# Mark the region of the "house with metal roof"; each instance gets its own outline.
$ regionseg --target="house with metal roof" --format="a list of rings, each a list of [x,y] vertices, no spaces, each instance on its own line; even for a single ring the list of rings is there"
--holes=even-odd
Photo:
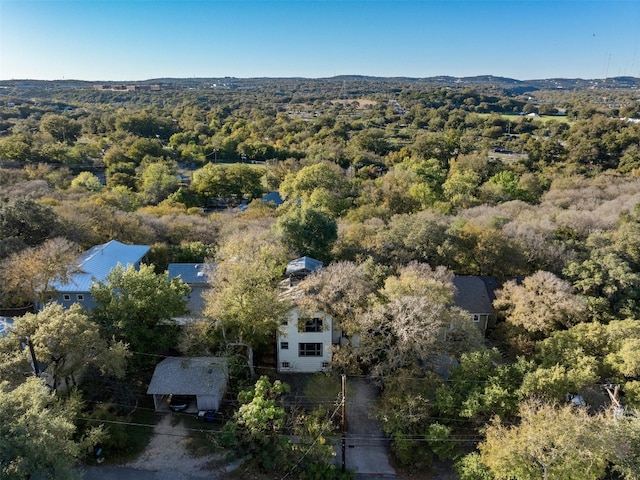
[[[340,344],[342,333],[332,316],[324,312],[319,311],[311,314],[302,311],[295,305],[288,313],[287,318],[283,321],[277,334],[277,368],[279,372],[315,372],[327,370],[330,366],[333,352],[333,345]],[[281,282],[282,296],[291,300],[295,303],[303,294],[297,284],[308,275],[322,268],[322,262],[309,257],[301,257],[288,263],[285,272],[285,279]]]
[[[146,394],[153,395],[154,403],[156,411],[169,411],[169,402],[172,396],[186,397],[189,402],[191,411],[218,410],[226,391],[228,380],[228,366],[226,358],[214,357],[168,357],[160,362],[156,367]]]
[[[285,271],[285,275],[289,280],[292,285],[296,283],[311,273],[315,272],[323,267],[323,262],[312,258],[304,256],[294,260],[288,263]]]
[[[205,296],[206,292],[210,287],[209,280],[215,265],[203,263],[170,263],[168,266],[168,278],[171,279],[179,277],[184,282],[191,287],[191,291],[187,299],[187,307],[189,311],[187,316],[175,319],[179,323],[183,324],[192,320],[202,318],[205,304]]]
[[[94,283],[103,282],[112,269],[118,265],[127,266],[132,265],[137,269],[150,250],[150,246],[142,245],[127,245],[116,240],[112,240],[104,244],[94,246],[82,254],[77,260],[70,278],[65,282],[60,281],[52,282],[47,289],[50,291],[49,300],[57,302],[68,308],[74,303],[78,303],[90,310],[95,305],[90,293],[90,288]]]

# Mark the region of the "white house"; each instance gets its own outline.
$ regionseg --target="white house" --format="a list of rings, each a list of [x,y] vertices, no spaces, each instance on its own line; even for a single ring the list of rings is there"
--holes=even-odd
[[[340,341],[340,333],[333,319],[329,314],[322,312],[316,312],[312,315],[301,315],[300,309],[296,306],[288,312],[288,317],[282,324],[277,336],[277,371],[282,372],[314,372],[326,370],[331,364],[333,345]],[[305,277],[323,267],[322,262],[308,257],[302,257],[290,262],[287,266],[285,273],[285,279],[281,284],[283,294],[295,302],[302,294],[297,285]]]
[[[288,314],[288,319],[284,321],[277,336],[278,372],[315,372],[325,370],[329,368],[332,356],[333,336],[333,320],[331,316],[325,313],[317,312],[311,317],[301,317],[298,307],[294,307]]]
[[[297,306],[288,313],[288,318],[282,324],[277,336],[277,372],[314,372],[326,370],[331,365],[333,346],[350,342],[355,347],[359,347],[359,336],[354,336],[348,339],[343,337],[339,319],[334,319],[326,312],[315,312],[312,316],[306,315],[302,316]],[[493,277],[465,276],[454,276],[454,283],[456,290],[454,304],[469,313],[469,318],[485,335],[488,328],[495,326],[495,312],[492,305],[496,281]],[[280,284],[284,295],[295,302],[303,294],[297,284],[305,277],[323,266],[321,262],[307,257],[303,257],[289,262],[285,274],[285,280]]]

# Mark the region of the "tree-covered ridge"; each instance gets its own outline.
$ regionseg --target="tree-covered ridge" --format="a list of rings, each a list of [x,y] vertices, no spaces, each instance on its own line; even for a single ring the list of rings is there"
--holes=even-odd
[[[127,363],[129,381],[137,383],[136,367],[174,348],[191,355],[230,354],[241,344],[256,354],[256,369],[268,367],[273,338],[290,304],[279,295],[278,282],[288,259],[307,255],[324,261],[326,268],[300,285],[306,294],[299,307],[326,311],[341,323],[347,343],[334,351],[334,370],[374,377],[383,391],[376,412],[392,442],[394,455],[403,467],[427,468],[435,456],[456,459],[461,478],[568,478],[564,472],[580,470],[581,478],[632,478],[638,464],[637,415],[619,417],[603,412],[618,401],[630,412],[640,407],[640,332],[636,326],[640,312],[640,179],[640,104],[633,89],[519,90],[500,82],[431,82],[406,79],[339,78],[238,80],[131,92],[39,85],[29,89],[3,89],[0,99],[0,308],[11,309],[31,304],[51,278],[65,274],[73,253],[116,238],[122,242],[151,245],[149,268],[115,270],[105,284],[94,287],[99,306],[92,312],[47,310],[16,324],[16,335],[34,337],[36,353],[56,357],[56,382],[80,370],[68,346],[42,325],[67,323],[56,332],[77,332],[96,368]],[[500,320],[486,348],[464,313],[453,306],[452,275],[491,275],[502,280],[495,303]],[[165,270],[169,262],[215,263],[203,320],[180,330],[171,319],[184,313],[185,284],[168,280]],[[244,368],[239,361],[236,391],[247,390],[234,425],[229,426],[230,443],[254,450],[262,445],[243,430],[256,420],[246,415],[261,398]],[[21,383],[29,362],[17,336],[0,339],[1,380]],[[87,372],[95,382],[82,393],[88,398],[127,405],[136,403],[116,387],[107,367],[103,373]],[[323,413],[313,412],[286,420],[279,404],[273,403],[278,432],[331,430]],[[447,380],[433,374],[434,363],[448,357],[456,366]],[[273,443],[283,454],[279,465],[264,462],[259,468],[287,469],[290,444]],[[64,409],[47,400],[47,414],[71,415],[76,407]],[[262,200],[263,193],[278,191],[282,205]],[[561,432],[581,439],[581,449],[573,449]],[[568,397],[581,398],[585,406],[566,407]],[[564,453],[551,459],[545,454],[550,444]],[[17,409],[7,421],[19,423],[22,413]],[[511,457],[495,445],[512,444]],[[522,439],[536,437],[526,449]],[[476,443],[478,452],[463,457]]]

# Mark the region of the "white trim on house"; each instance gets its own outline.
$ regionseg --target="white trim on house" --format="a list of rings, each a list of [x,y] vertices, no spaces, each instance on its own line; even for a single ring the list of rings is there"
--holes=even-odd
[[[331,316],[322,312],[317,312],[311,317],[301,319],[298,308],[294,307],[288,314],[288,320],[282,324],[277,336],[277,368],[279,372],[314,372],[326,370],[329,366],[332,358],[333,330],[333,320]]]

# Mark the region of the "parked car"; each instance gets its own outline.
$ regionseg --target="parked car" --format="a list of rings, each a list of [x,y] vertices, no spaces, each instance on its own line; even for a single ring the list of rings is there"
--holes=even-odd
[[[169,409],[175,412],[180,412],[185,411],[189,407],[190,403],[188,398],[183,396],[172,395],[169,404]]]
[[[204,411],[200,410],[196,417],[197,420],[209,423],[219,422],[223,422],[223,416],[221,413],[214,410],[208,410]]]

